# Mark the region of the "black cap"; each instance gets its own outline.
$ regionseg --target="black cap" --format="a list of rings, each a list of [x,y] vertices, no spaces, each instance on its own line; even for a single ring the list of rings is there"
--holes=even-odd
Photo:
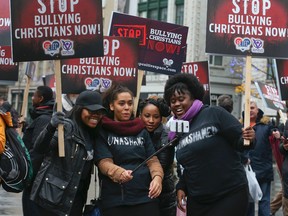
[[[81,92],[77,98],[76,101],[75,105],[83,106],[83,107],[87,108],[87,109],[92,111],[96,111],[101,109],[106,110],[102,105],[102,103],[101,94],[95,91],[86,90],[86,91]]]

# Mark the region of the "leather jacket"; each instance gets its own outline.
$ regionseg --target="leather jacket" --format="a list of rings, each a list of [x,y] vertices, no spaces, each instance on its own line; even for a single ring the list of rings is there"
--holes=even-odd
[[[40,134],[35,143],[34,148],[38,153],[45,153],[46,157],[42,163],[33,185],[30,198],[39,205],[44,208],[47,209],[56,215],[70,215],[71,208],[75,198],[77,191],[83,190],[88,190],[91,174],[87,172],[83,177],[84,167],[90,166],[91,170],[93,164],[92,161],[87,161],[87,152],[85,148],[85,143],[83,138],[79,135],[77,127],[73,121],[69,119],[65,119],[64,130],[65,157],[58,157],[58,134],[55,128],[49,123],[42,133]]]

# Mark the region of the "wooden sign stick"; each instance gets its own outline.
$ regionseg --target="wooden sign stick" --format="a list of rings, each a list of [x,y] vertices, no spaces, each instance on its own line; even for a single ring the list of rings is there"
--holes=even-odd
[[[27,110],[28,98],[30,86],[31,78],[32,77],[26,76],[27,80],[26,85],[24,90],[23,101],[21,111],[21,115],[19,119],[20,124],[18,129],[17,129],[20,136],[22,136],[23,123],[24,123],[26,116]]]
[[[141,87],[144,74],[144,71],[142,70],[138,70],[137,86],[137,94],[134,100],[134,113],[136,116],[137,112],[138,104],[140,96]]]
[[[281,109],[278,110],[278,111],[280,118],[285,125],[286,120],[287,122],[287,117],[285,116],[284,115]]]
[[[55,60],[55,72],[56,90],[56,98],[57,108],[57,112],[62,112],[62,94],[61,75],[61,69],[60,60]],[[65,153],[64,136],[64,126],[63,124],[59,124],[58,127],[58,147],[59,157],[65,157]]]
[[[244,121],[244,128],[247,128],[249,125],[250,127],[250,103],[251,81],[251,74],[252,62],[252,58],[250,55],[246,57],[246,69],[245,86],[245,98]],[[250,141],[245,139],[244,140],[244,145],[250,145]]]

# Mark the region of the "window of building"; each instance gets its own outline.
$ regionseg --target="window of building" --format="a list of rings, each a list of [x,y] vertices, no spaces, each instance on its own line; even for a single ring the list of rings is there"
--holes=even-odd
[[[148,17],[151,19],[157,20],[158,18],[158,10],[156,9],[152,10],[149,10],[148,13]]]
[[[155,19],[153,20],[167,21],[167,10],[168,0],[145,0],[147,1],[140,0],[138,4],[138,12],[139,16],[144,17],[143,15],[145,14],[144,12],[148,13],[146,18]]]
[[[181,25],[183,25],[184,19],[184,6],[183,4],[181,5],[176,5],[176,16],[175,23]]]
[[[167,21],[167,8],[161,8],[160,11],[160,21],[165,21],[163,22]]]
[[[210,55],[209,58],[209,64],[216,66],[223,66],[223,57],[221,56],[216,56]]]

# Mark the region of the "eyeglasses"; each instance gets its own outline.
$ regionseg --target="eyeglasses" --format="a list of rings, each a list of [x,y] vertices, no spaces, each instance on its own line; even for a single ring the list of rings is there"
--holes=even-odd
[[[93,111],[88,109],[86,109],[90,115],[104,115],[105,113],[105,111],[100,109],[101,110],[97,110]]]

